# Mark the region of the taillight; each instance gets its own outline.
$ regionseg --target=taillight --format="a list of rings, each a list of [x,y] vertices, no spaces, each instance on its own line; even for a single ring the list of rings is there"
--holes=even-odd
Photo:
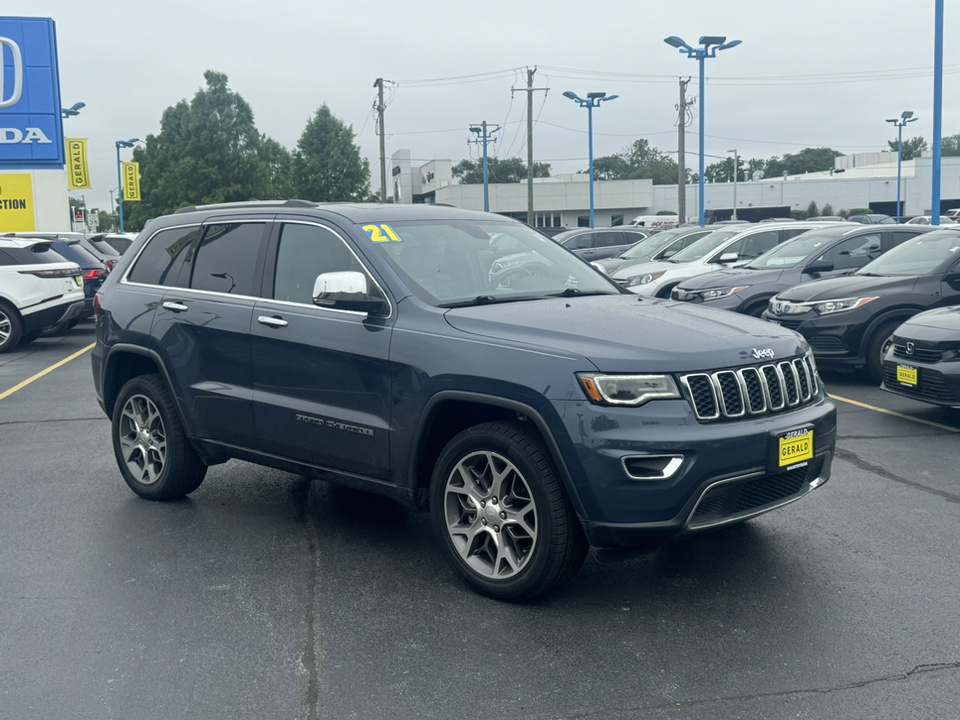
[[[116,259],[108,259],[104,261],[108,271],[112,271],[117,261]]]
[[[104,270],[100,269],[92,269],[84,273],[83,277],[84,281],[90,281],[98,279],[102,279],[106,274]]]
[[[93,308],[95,315],[99,315],[101,310],[101,304],[102,294],[98,292],[95,295],[93,304]]]
[[[38,277],[48,278],[57,277],[67,277],[79,275],[79,273],[74,269],[51,269],[49,270],[17,271],[21,274],[29,274]]]

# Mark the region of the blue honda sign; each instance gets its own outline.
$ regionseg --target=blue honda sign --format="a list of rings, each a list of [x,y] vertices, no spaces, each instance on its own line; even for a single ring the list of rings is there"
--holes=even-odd
[[[65,145],[63,135],[55,25],[51,18],[22,18],[0,17],[0,53],[2,57],[2,73],[0,77],[0,168],[40,168],[63,167],[65,163]]]

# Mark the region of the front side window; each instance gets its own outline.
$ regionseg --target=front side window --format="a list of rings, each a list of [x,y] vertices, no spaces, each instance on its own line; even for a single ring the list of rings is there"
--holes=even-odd
[[[151,285],[174,286],[181,266],[188,250],[199,235],[199,228],[195,226],[161,230],[152,236],[137,259],[127,278],[129,282]]]
[[[220,223],[207,225],[193,261],[193,269],[190,287],[194,289],[228,294],[249,296],[256,295],[259,289],[258,260],[264,233],[264,223]]]
[[[273,299],[308,304],[313,304],[313,289],[318,276],[322,273],[348,271],[364,271],[363,267],[352,252],[338,236],[328,229],[313,225],[291,223],[282,225],[274,281]]]
[[[861,235],[847,239],[837,244],[818,257],[816,261],[827,261],[832,262],[835,270],[853,269],[861,267],[879,255],[881,251],[881,238],[880,233],[871,233],[866,235]]]

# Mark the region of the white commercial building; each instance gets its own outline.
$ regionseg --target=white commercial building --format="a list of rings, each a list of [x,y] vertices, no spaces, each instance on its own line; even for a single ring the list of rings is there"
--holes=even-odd
[[[832,171],[736,182],[737,215],[744,220],[789,216],[790,211],[805,211],[813,200],[821,210],[827,203],[835,210],[860,208],[896,216],[897,191],[897,161],[894,153],[880,152],[839,157]],[[391,158],[394,202],[436,202],[479,211],[484,208],[484,189],[482,184],[461,185],[453,179],[451,160],[434,160],[420,167],[411,166],[409,151],[400,151]],[[629,223],[634,216],[678,211],[678,185],[653,185],[650,179],[599,181],[594,182],[595,225],[605,226]],[[542,227],[573,227],[589,225],[589,179],[586,173],[534,179],[535,225]],[[902,216],[931,214],[932,158],[927,156],[903,163],[900,171]],[[489,211],[527,220],[527,182],[488,185]],[[705,208],[708,219],[728,219],[733,213],[734,182],[705,184]],[[942,158],[941,189],[942,210],[960,206],[960,157]],[[697,218],[698,185],[686,184],[686,206],[688,218]]]

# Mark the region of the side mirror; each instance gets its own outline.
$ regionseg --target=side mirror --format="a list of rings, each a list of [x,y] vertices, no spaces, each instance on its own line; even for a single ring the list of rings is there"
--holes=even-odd
[[[369,295],[367,279],[363,273],[354,271],[342,271],[322,274],[318,276],[314,286],[313,295],[313,303],[321,307],[374,314],[385,306],[384,298]]]
[[[819,260],[809,263],[803,270],[803,274],[816,274],[833,271],[834,269],[834,263],[826,260]]]
[[[729,253],[725,253],[720,255],[716,261],[722,264],[732,263],[737,261],[739,256],[734,252]]]

